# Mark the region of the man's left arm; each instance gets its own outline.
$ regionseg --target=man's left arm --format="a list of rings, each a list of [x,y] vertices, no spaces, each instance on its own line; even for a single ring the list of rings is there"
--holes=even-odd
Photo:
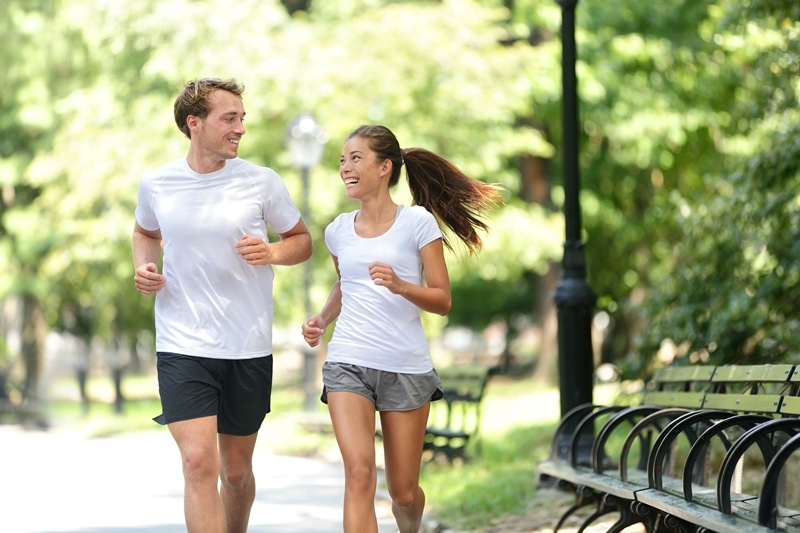
[[[312,242],[309,230],[301,218],[294,227],[287,231],[279,234],[280,241],[268,244],[259,238],[244,236],[236,245],[236,251],[249,265],[293,265],[304,262],[310,258],[312,253]]]

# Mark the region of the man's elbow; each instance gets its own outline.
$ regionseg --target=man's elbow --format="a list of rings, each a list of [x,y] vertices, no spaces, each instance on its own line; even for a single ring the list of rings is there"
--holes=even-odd
[[[311,257],[313,252],[313,246],[311,237],[308,232],[303,240],[303,242],[300,257],[301,257],[300,262],[308,261]]]

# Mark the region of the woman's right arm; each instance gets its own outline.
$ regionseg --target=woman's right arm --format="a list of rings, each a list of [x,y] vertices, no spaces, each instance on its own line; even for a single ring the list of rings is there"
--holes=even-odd
[[[302,333],[304,338],[309,346],[314,347],[318,345],[328,326],[337,319],[341,311],[342,297],[340,280],[337,279],[332,288],[327,300],[319,314],[311,317],[302,326]],[[338,278],[340,277],[337,256],[332,256]]]

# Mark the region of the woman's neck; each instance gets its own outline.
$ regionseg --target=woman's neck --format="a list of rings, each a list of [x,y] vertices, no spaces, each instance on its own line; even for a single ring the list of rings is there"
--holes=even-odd
[[[372,237],[380,235],[386,232],[393,224],[397,214],[398,206],[391,199],[387,202],[384,202],[379,205],[362,203],[361,208],[356,215],[355,222],[355,228],[357,233],[363,237]]]
[[[360,209],[358,215],[362,222],[379,224],[394,219],[397,209],[397,205],[389,196],[388,198],[366,202],[361,202]]]

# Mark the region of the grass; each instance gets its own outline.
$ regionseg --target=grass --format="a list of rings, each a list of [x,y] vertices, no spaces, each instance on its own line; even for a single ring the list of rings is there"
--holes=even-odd
[[[535,465],[546,457],[559,415],[559,398],[557,390],[544,388],[528,379],[500,377],[492,378],[484,398],[480,440],[467,449],[471,459],[464,463],[449,465],[430,462],[423,465],[421,483],[426,492],[428,509],[441,523],[458,530],[478,532],[498,518],[522,513],[536,492]],[[87,389],[92,400],[88,412],[83,411],[73,379],[53,383],[49,404],[52,424],[56,427],[79,430],[92,438],[159,427],[151,419],[161,411],[153,376],[127,376],[123,384],[123,392],[126,398],[122,414],[115,413],[113,407],[113,390],[109,379],[90,379]],[[276,384],[273,394],[273,410],[262,429],[259,444],[276,453],[305,456],[338,455],[325,408],[320,402],[317,412],[309,413],[302,411],[303,394],[300,387],[292,384]]]
[[[480,440],[468,448],[470,460],[453,465],[426,463],[423,468],[421,483],[427,493],[428,507],[440,522],[455,530],[476,532],[500,517],[521,513],[536,492],[535,464],[547,456],[550,441],[558,419],[558,396],[556,391],[542,388],[529,380],[514,380],[498,376],[491,381],[484,398]]]

